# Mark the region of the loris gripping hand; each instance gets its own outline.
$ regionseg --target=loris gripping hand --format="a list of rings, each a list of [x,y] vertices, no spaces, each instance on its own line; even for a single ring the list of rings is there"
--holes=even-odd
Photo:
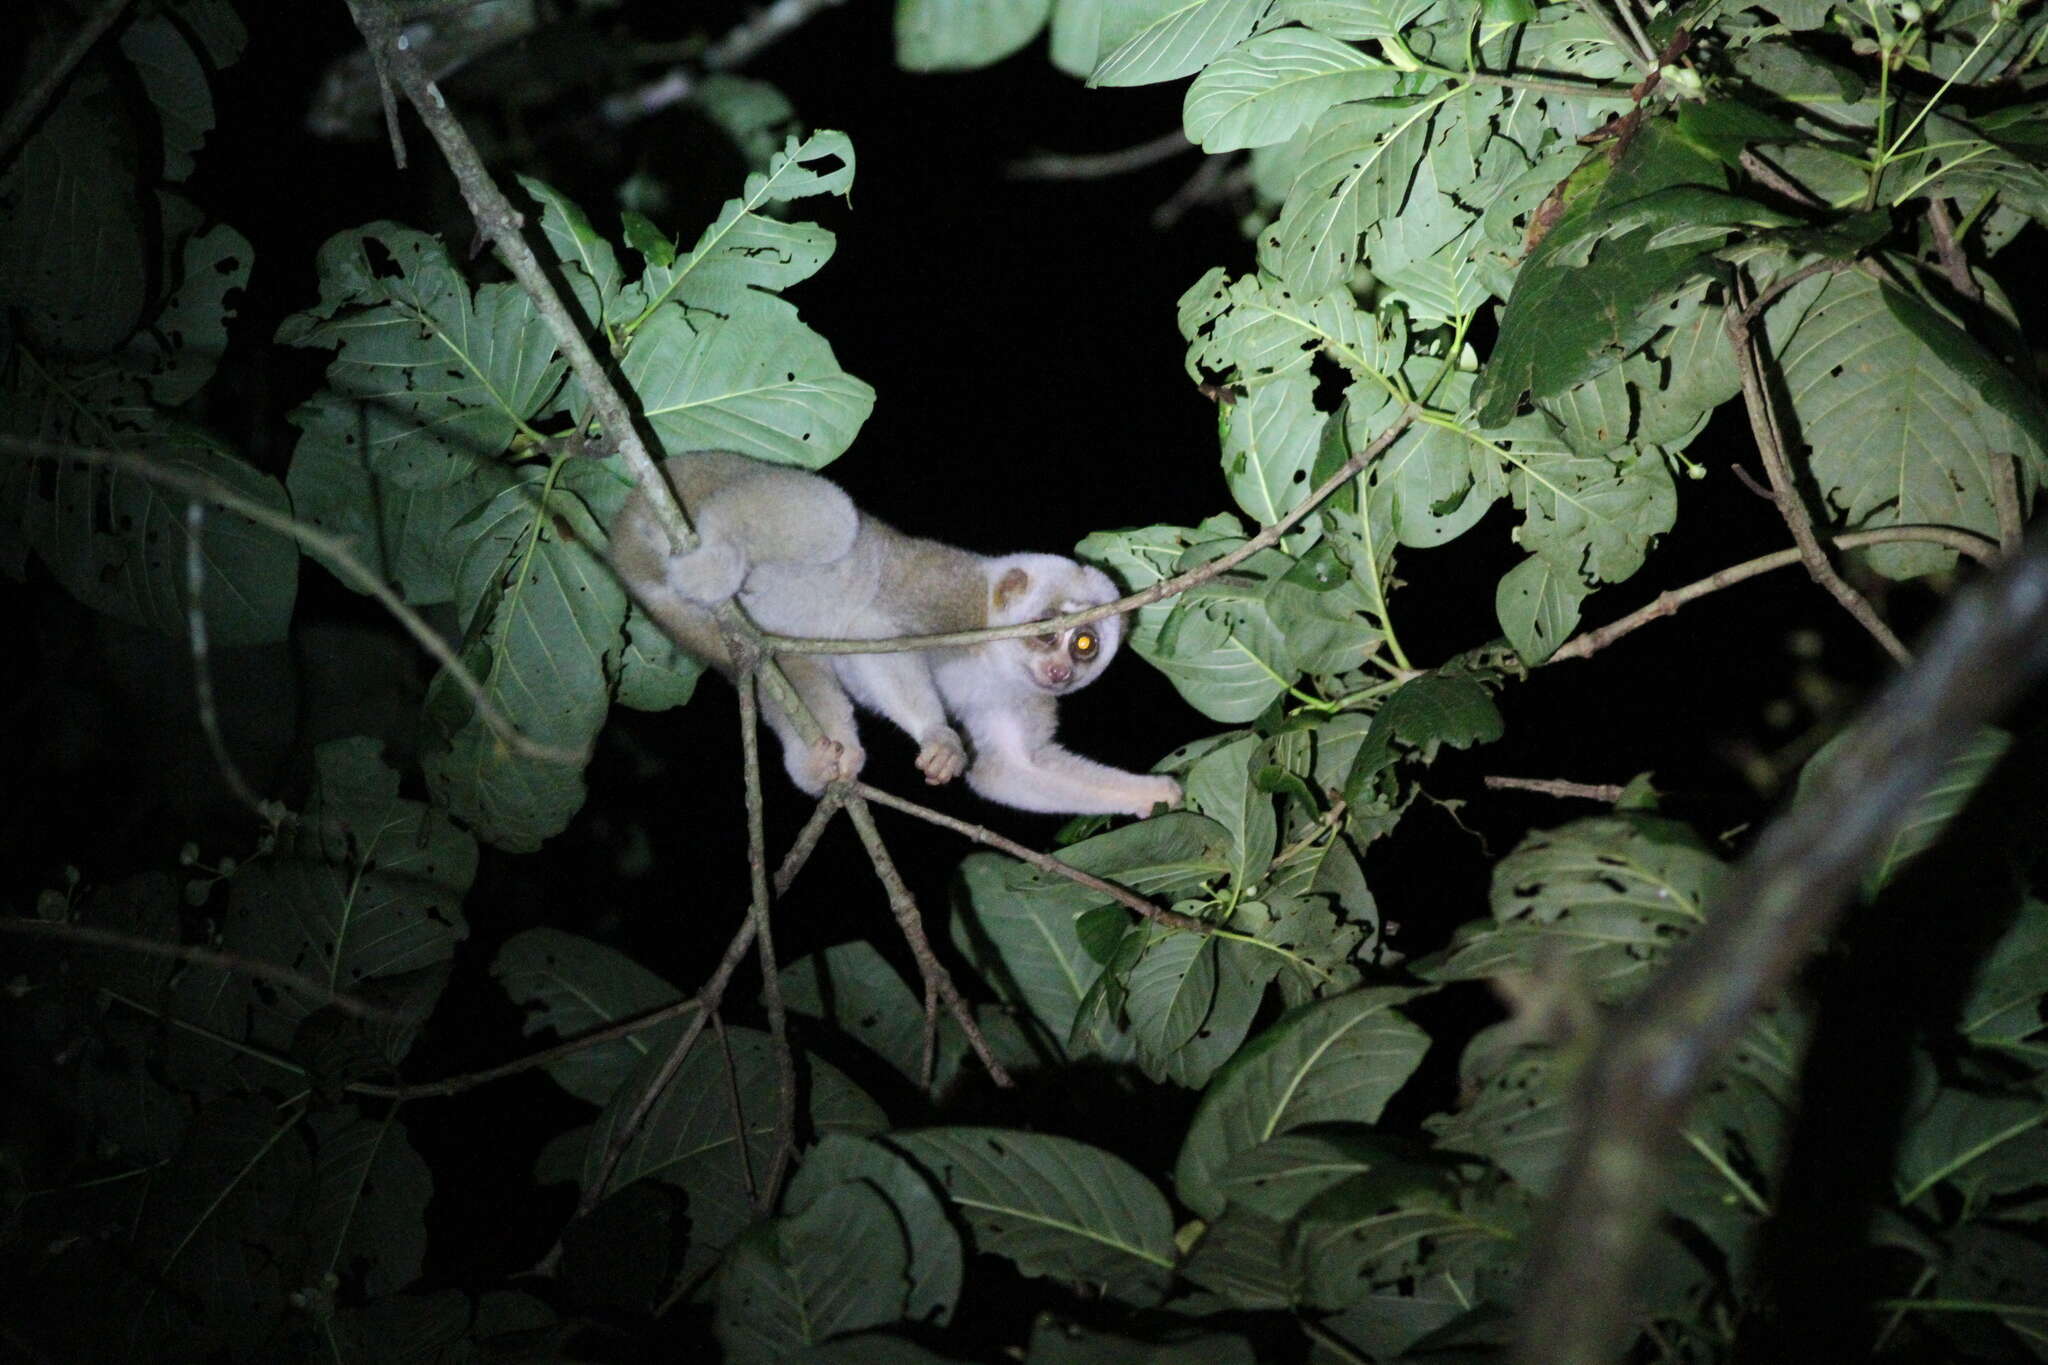
[[[709,608],[734,595],[763,631],[789,636],[877,640],[1021,624],[1114,601],[1118,591],[1102,572],[1058,555],[1028,554],[988,557],[906,535],[858,511],[838,487],[818,476],[721,452],[698,452],[667,461],[662,469],[690,513],[702,543],[688,555],[674,552],[641,492],[630,496],[612,530],[612,557],[627,587],[681,648],[730,675],[733,668]],[[783,655],[781,667],[825,733],[818,745],[805,745],[788,715],[764,694],[762,711],[781,739],[785,767],[799,788],[816,795],[833,779],[858,774],[864,759],[854,719],[854,703],[887,717],[920,744],[916,765],[932,785],[966,774],[970,787],[992,800],[1040,813],[1143,814],[1180,801],[1181,789],[1171,778],[1125,772],[1075,755],[1054,742],[1058,698],[1093,682],[1121,645],[1120,617],[1064,631],[967,647],[889,654]],[[948,718],[967,730],[969,748]]]

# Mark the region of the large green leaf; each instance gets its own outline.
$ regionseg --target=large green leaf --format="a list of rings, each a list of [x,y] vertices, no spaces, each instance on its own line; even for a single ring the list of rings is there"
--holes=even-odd
[[[661,307],[637,333],[620,367],[648,422],[670,450],[725,449],[780,463],[818,469],[845,451],[873,408],[873,388],[840,368],[828,342],[800,321],[793,306],[773,295],[748,290],[734,297],[729,315],[692,325],[681,308]]]
[[[1428,1046],[1428,1036],[1392,1008],[1418,994],[1414,990],[1377,988],[1360,990],[1293,1009],[1244,1048],[1211,1085],[1185,1137],[1175,1170],[1176,1189],[1184,1203],[1206,1218],[1219,1215],[1224,1205],[1222,1172],[1231,1158],[1277,1135],[1308,1124],[1335,1121],[1370,1123],[1410,1076]]]
[[[960,71],[991,65],[1021,49],[1045,24],[1053,0],[897,0],[894,26],[896,61],[910,71]]]
[[[754,1218],[747,1172],[764,1173],[774,1164],[779,1080],[774,1045],[766,1033],[728,1025],[721,1036],[705,1029],[625,1150],[610,1187],[618,1190],[639,1179],[654,1178],[682,1189],[688,1197],[692,1239],[680,1272],[687,1278],[709,1264]],[[807,1081],[798,1120],[809,1132],[862,1137],[886,1127],[884,1113],[857,1085],[820,1057],[803,1054],[797,1063]],[[647,1083],[668,1057],[650,1054],[586,1132],[576,1135],[582,1181],[594,1182],[613,1132],[638,1102]]]
[[[525,424],[555,395],[565,368],[546,323],[521,289],[510,283],[488,284],[473,292],[437,238],[392,223],[376,223],[329,238],[317,256],[322,301],[313,308],[284,319],[276,335],[284,344],[337,349],[327,377],[333,391],[358,405],[361,435],[373,472],[402,486],[443,487],[502,455]]]
[[[1112,1154],[1062,1137],[989,1128],[936,1128],[891,1134],[886,1141],[936,1178],[972,1229],[978,1250],[1006,1256],[1026,1275],[1047,1275],[1069,1281],[1098,1283],[1109,1296],[1145,1306],[1157,1301],[1168,1283],[1175,1260],[1172,1217],[1163,1194],[1139,1172]]]
[[[1907,525],[1957,526],[1995,539],[1999,532],[1991,463],[2017,453],[2033,480],[2048,466],[2048,421],[2039,399],[1967,334],[1918,299],[1860,272],[1846,271],[1826,278],[1779,349],[1781,369],[1812,479],[1845,528],[1857,530]],[[1940,545],[1908,543],[1873,547],[1866,552],[1873,567],[1891,577],[1906,578],[1952,567],[1957,551]]]
[[[845,1334],[898,1321],[905,1313],[909,1247],[888,1199],[865,1183],[849,1182],[824,1191],[803,1212],[754,1227],[734,1246],[721,1267],[714,1327],[727,1361],[737,1365],[780,1365],[805,1348]]]
[[[963,861],[953,934],[956,943],[999,987],[1025,1005],[1051,1038],[1064,1045],[1103,966],[1085,948],[1075,925],[1083,915],[1111,903],[1104,895],[1069,880],[993,854],[976,854]],[[1104,833],[1060,852],[1060,860],[1144,894],[1169,896],[1227,871],[1228,835],[1211,820],[1187,812],[1176,812]],[[1122,1032],[1097,1030],[1095,1049],[1116,1060],[1129,1057],[1132,1043]]]
[[[648,260],[643,275],[628,292],[628,304],[643,322],[663,303],[680,302],[692,308],[728,315],[748,291],[780,291],[811,276],[831,257],[837,243],[833,233],[819,225],[775,217],[775,206],[806,197],[849,192],[857,165],[851,140],[843,133],[822,130],[802,140],[790,135],[781,151],[770,157],[767,170],[748,175],[742,194],[727,201],[688,254],[671,260],[665,251]]]
[[[303,1204],[304,1231],[309,1243],[308,1270],[315,1276],[346,1273],[359,1280],[372,1298],[394,1294],[412,1285],[419,1276],[427,1245],[425,1212],[434,1184],[429,1170],[394,1111],[372,1119],[346,1110],[317,1114],[311,1122],[318,1150]]]
[[[910,1252],[906,1314],[911,1320],[945,1326],[963,1289],[966,1250],[939,1191],[924,1173],[883,1141],[827,1133],[807,1152],[789,1187],[784,1206],[792,1212],[805,1212],[827,1191],[854,1180],[876,1189],[887,1201],[908,1237]]]
[[[623,588],[596,548],[603,540],[583,488],[600,498],[617,492],[612,475],[589,461],[563,465],[558,479],[529,466],[470,523],[471,537],[458,577],[457,606],[466,625],[462,658],[502,716],[527,738],[574,753],[591,743],[607,713],[606,679],[617,660],[626,605]],[[511,851],[530,851],[564,827],[585,795],[582,768],[567,757],[516,752],[495,733],[445,671],[429,688],[428,716],[438,726],[423,762],[437,795],[483,838]]]
[[[110,616],[178,638],[186,637],[196,607],[210,644],[233,646],[280,641],[288,630],[296,594],[298,553],[293,540],[205,497],[166,486],[115,465],[49,460],[24,479],[20,504],[22,541],[36,550],[52,573],[79,601]],[[138,458],[166,471],[205,481],[282,516],[288,512],[286,496],[276,482],[192,431],[158,432]],[[189,561],[196,532],[201,583],[198,602],[190,594]],[[196,529],[187,518],[195,505],[203,518]]]
[[[1402,74],[1349,44],[1309,29],[1288,27],[1261,33],[1208,64],[1190,86],[1184,101],[1183,120],[1188,138],[1213,153],[1278,143],[1314,122],[1332,105],[1391,93]]]
[[[1215,58],[1236,46],[1252,29],[1269,0],[1123,0],[1104,9],[1101,38],[1106,53],[1089,77],[1090,86],[1129,86],[1165,81],[1197,72]]]
[[[1718,162],[1685,142],[1661,120],[1647,120],[1614,163],[1606,150],[1596,151],[1561,190],[1569,205],[1516,273],[1496,344],[1477,394],[1481,426],[1496,428],[1512,417],[1523,394],[1548,399],[1614,365],[1659,330],[1653,306],[1676,296],[1715,268],[1707,250],[1743,225],[1790,221],[1747,200],[1720,192],[1725,173]]]
[[[515,1005],[526,1008],[523,1032],[528,1036],[551,1031],[558,1039],[571,1039],[675,1003],[681,994],[668,982],[607,945],[550,927],[525,930],[506,941],[491,964],[491,974]],[[595,1046],[585,1047],[546,1064],[547,1073],[567,1091],[593,1104],[603,1105],[647,1055],[665,1053],[690,1021],[686,1015]]]
[[[1914,858],[1938,841],[1952,820],[1960,813],[2012,746],[2012,735],[1996,727],[1983,726],[1944,763],[1938,777],[1917,796],[1889,839],[1866,868],[1861,882],[1865,899],[1874,898]],[[1838,735],[1815,754],[1800,774],[1798,790],[1802,800],[1824,782],[1839,753],[1857,732],[1853,729]]]
[[[1663,818],[1633,815],[1591,817],[1530,836],[1495,867],[1492,890],[1493,921],[1462,927],[1447,952],[1421,974],[1436,980],[1486,979],[1506,971],[1557,973],[1570,961],[1580,980],[1602,1001],[1620,1000],[1640,990],[1653,968],[1703,922],[1705,899],[1722,866],[1685,827]]]

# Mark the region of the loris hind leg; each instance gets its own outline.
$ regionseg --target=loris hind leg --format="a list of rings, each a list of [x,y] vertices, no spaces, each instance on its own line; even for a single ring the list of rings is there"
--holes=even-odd
[[[780,739],[785,767],[793,782],[807,794],[818,796],[831,781],[859,776],[866,757],[859,742],[852,703],[827,664],[809,656],[789,655],[779,659],[782,670],[824,732],[816,744],[805,742],[791,718],[764,687],[760,689],[761,713]]]

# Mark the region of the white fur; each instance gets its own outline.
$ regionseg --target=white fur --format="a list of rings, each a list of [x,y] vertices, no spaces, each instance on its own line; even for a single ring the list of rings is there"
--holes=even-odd
[[[903,535],[855,510],[843,492],[823,478],[716,451],[672,459],[664,469],[689,506],[703,543],[689,555],[670,555],[641,495],[630,498],[613,531],[613,560],[636,597],[686,650],[731,671],[707,608],[733,594],[763,631],[793,637],[880,639],[1030,622],[1116,600],[1116,586],[1102,571],[1053,554],[980,556]],[[1073,754],[1054,742],[1058,697],[1085,686],[1103,671],[1121,644],[1122,621],[1112,617],[1053,637],[890,654],[783,656],[783,667],[826,735],[818,745],[804,745],[791,719],[770,702],[762,710],[783,742],[785,765],[798,787],[815,795],[832,779],[856,775],[864,762],[851,703],[886,717],[920,744],[917,767],[932,785],[966,774],[969,786],[991,800],[1036,812],[1149,814],[1157,804],[1178,804],[1181,788],[1168,777],[1128,773]],[[1091,654],[1073,644],[1084,631],[1098,642]],[[964,743],[948,718],[959,720],[972,743],[972,763]]]

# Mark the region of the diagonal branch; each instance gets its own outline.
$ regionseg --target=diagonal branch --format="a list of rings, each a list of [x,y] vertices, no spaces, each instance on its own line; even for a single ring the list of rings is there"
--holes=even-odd
[[[1738,271],[1735,283],[1736,301],[1741,306],[1725,313],[1725,328],[1735,354],[1745,404],[1753,433],[1780,513],[1798,546],[1799,556],[1813,580],[1821,585],[1902,665],[1911,662],[1911,655],[1862,594],[1839,575],[1821,546],[1793,478],[1785,450],[1783,430],[1761,372],[1760,348],[1752,332],[1751,306],[1746,300],[1744,283]]]

